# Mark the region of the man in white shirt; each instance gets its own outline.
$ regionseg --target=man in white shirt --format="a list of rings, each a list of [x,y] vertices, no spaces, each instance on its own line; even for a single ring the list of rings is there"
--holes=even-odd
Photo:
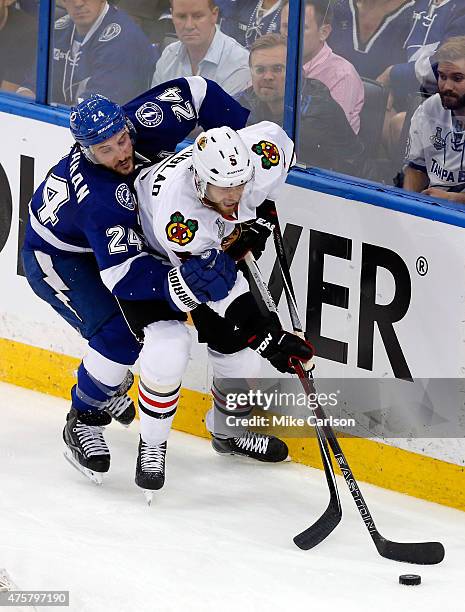
[[[157,64],[152,82],[152,86],[174,78],[197,75],[214,80],[230,94],[234,95],[247,88],[250,83],[250,72],[248,62],[248,51],[232,38],[224,34],[216,28],[218,9],[212,0],[170,0],[173,23],[179,40],[167,46]]]
[[[451,38],[440,47],[435,58],[438,63],[438,85],[439,93],[432,96],[417,109],[412,119],[406,157],[404,188],[410,191],[420,192],[427,195],[465,204],[465,36]]]

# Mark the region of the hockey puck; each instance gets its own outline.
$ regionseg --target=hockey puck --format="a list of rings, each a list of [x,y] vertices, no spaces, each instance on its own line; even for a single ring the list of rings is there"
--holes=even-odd
[[[404,575],[400,575],[399,578],[399,584],[408,585],[420,585],[421,583],[421,576],[419,575],[411,574],[408,574]]]

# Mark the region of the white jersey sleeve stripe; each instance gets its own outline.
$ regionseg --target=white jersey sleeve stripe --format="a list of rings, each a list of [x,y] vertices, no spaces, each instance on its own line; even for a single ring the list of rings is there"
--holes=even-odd
[[[79,253],[92,252],[92,249],[69,244],[62,241],[58,238],[49,230],[40,223],[35,217],[33,213],[30,211],[30,221],[32,229],[45,241],[54,247],[60,250],[68,252],[74,252]]]
[[[148,253],[144,252],[130,258],[119,264],[101,271],[100,274],[103,282],[108,289],[112,291],[116,284],[122,280],[128,273],[133,262],[137,259],[144,256],[148,256]]]
[[[191,92],[195,110],[197,115],[198,115],[201,106],[205,97],[207,89],[207,84],[206,80],[202,77],[198,76],[187,76],[185,78],[189,85]]]

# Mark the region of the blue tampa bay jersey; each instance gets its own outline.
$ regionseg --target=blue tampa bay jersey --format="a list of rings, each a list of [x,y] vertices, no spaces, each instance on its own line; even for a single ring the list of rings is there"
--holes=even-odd
[[[219,6],[221,15],[221,23],[220,27],[221,31],[237,40],[243,46],[249,49],[256,39],[268,33],[279,33],[280,27],[281,3],[277,2],[268,10],[262,10],[262,0],[255,0],[251,2],[250,0],[219,0],[215,3]]]
[[[328,40],[328,44],[335,54],[340,55],[352,63],[359,75],[366,78],[375,79],[389,66],[407,61],[407,57],[404,45],[406,39],[411,29],[414,0],[405,0],[382,20],[368,40],[362,40],[358,24],[359,9],[355,0],[334,0],[334,15],[331,32]],[[389,53],[385,52],[389,48]]]
[[[162,264],[147,246],[140,230],[137,202],[133,188],[136,173],[131,177],[122,176],[88,160],[79,145],[75,144],[68,155],[53,167],[32,198],[24,248],[52,254],[94,252],[104,284],[118,297],[131,300],[162,299],[161,288],[169,268]],[[161,151],[171,151],[199,124],[205,129],[227,125],[237,130],[245,126],[249,113],[215,83],[197,76],[172,80],[158,85],[123,107],[137,134],[135,144],[136,153],[152,158]]]
[[[394,66],[391,72],[391,86],[395,94],[418,90],[418,83],[428,92],[433,93],[437,91],[437,81],[434,60],[434,53],[440,45],[451,37],[462,36],[465,31],[465,3],[461,0],[443,0],[439,2],[432,0],[416,0],[410,32],[406,39],[404,46],[407,54],[408,62],[400,64]]]

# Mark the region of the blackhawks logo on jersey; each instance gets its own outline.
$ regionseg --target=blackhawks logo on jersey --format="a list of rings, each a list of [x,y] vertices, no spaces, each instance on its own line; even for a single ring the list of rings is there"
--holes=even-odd
[[[280,160],[280,156],[279,151],[276,145],[269,141],[262,140],[257,144],[252,145],[252,151],[258,155],[261,155],[261,161],[263,169],[269,169],[274,166],[278,165]]]
[[[182,246],[186,245],[192,241],[198,228],[198,221],[191,219],[185,220],[183,215],[178,211],[177,211],[171,215],[170,220],[166,227],[166,232],[168,240]]]

